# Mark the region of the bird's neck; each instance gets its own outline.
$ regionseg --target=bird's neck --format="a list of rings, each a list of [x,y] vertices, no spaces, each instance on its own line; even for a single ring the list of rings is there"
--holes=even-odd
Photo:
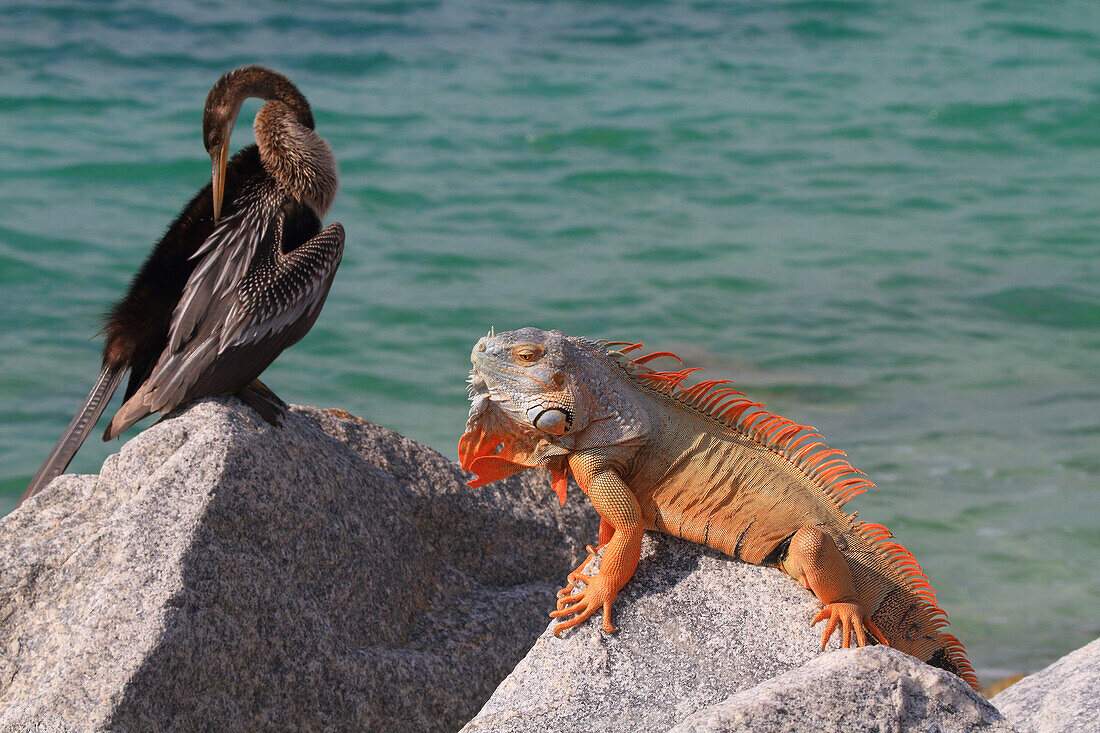
[[[324,216],[334,199],[337,186],[337,166],[333,155],[326,142],[310,128],[300,122],[296,113],[281,101],[268,101],[255,118],[254,129],[262,163],[266,171],[282,185],[288,195],[312,207],[320,218]]]

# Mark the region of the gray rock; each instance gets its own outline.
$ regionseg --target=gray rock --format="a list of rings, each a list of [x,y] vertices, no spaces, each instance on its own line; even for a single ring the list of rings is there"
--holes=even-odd
[[[743,564],[712,550],[655,533],[646,533],[639,569],[617,598],[612,610],[618,634],[608,636],[595,618],[555,639],[549,628],[463,731],[664,731],[692,713],[803,664],[820,654],[820,625],[815,632],[808,624],[820,606],[809,592],[778,570]]]
[[[993,697],[992,701],[1022,733],[1052,733],[1066,731],[1100,731],[1100,638],[1069,654],[1042,670],[1025,678]]]
[[[839,651],[818,657],[801,667],[736,694],[718,704],[690,716],[668,733],[764,733],[786,731],[867,731],[898,732],[996,731],[1008,733],[1014,730],[1001,713],[957,676],[929,666],[893,648],[879,646]]]
[[[745,564],[706,548],[650,532],[643,541],[642,563],[613,606],[613,621],[620,629],[617,635],[607,635],[595,617],[558,639],[547,630],[463,732],[513,733],[555,731],[665,731],[683,721],[683,730],[832,730],[838,716],[867,723],[847,730],[900,730],[895,721],[929,721],[925,730],[1011,730],[998,713],[962,680],[892,649],[839,650],[836,635],[828,647],[836,653],[820,652],[821,624],[814,630],[808,624],[821,605],[795,581],[777,570]],[[755,721],[745,728],[739,724],[742,719]],[[866,707],[860,718],[853,711]]]
[[[575,552],[596,537],[595,515],[581,501],[559,507],[543,475],[521,476],[474,491],[463,485],[463,474],[446,457],[390,431],[309,408],[295,408],[281,428],[272,429],[236,400],[208,400],[143,432],[106,461],[99,476],[65,476],[0,522],[0,730],[455,730],[470,717],[538,636],[562,576],[581,558]]]

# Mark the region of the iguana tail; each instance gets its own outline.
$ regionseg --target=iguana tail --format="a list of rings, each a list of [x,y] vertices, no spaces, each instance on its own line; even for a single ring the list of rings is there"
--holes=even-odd
[[[851,571],[860,603],[892,646],[929,664],[955,673],[977,690],[977,678],[967,658],[963,645],[952,635],[941,630],[947,625],[946,613],[938,607],[934,591],[912,554],[899,544],[890,540],[892,533],[882,525],[856,521],[837,541]]]

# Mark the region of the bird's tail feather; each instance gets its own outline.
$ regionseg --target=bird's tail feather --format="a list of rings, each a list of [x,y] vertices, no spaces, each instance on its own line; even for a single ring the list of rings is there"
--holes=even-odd
[[[64,471],[93,428],[113,394],[121,382],[126,371],[126,367],[105,365],[101,371],[97,380],[74,417],[45,461],[34,476],[20,499],[20,504],[46,487],[50,482]]]

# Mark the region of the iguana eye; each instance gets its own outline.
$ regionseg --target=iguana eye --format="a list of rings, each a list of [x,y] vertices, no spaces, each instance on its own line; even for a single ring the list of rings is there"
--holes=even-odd
[[[522,364],[531,364],[536,362],[542,357],[544,350],[539,346],[528,344],[521,344],[513,347],[511,353],[514,360]]]

